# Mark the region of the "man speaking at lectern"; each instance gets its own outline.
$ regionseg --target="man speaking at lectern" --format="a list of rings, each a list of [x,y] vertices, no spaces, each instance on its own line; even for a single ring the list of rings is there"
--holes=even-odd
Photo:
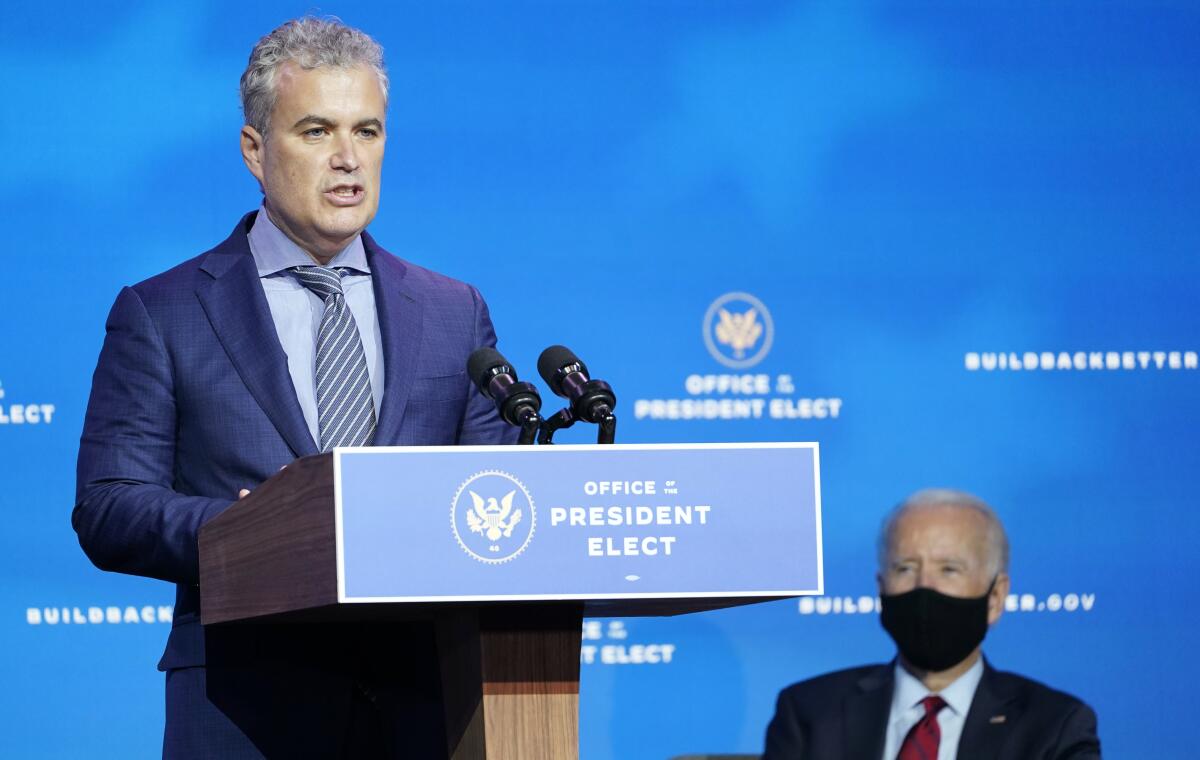
[[[980,646],[989,627],[1000,617],[1009,589],[1007,537],[993,510],[980,499],[960,491],[931,489],[914,493],[887,516],[879,536],[879,582],[882,624],[897,644],[898,658],[891,663],[835,672],[792,685],[780,693],[776,713],[768,728],[764,760],[803,760],[831,758],[850,760],[1042,760],[1100,758],[1094,711],[1079,700],[1021,676],[995,670],[983,659]]]
[[[175,758],[442,756],[445,750],[432,627],[389,625],[360,626],[351,631],[330,626],[237,626],[205,632],[200,625],[197,540],[200,527],[292,460],[340,446],[511,443],[516,437],[469,381],[465,369],[470,352],[496,342],[486,306],[476,289],[392,256],[364,232],[377,210],[386,133],[387,80],[380,47],[370,37],[335,21],[307,18],[283,24],[257,43],[242,78],[241,156],[264,194],[263,207],[241,219],[224,243],[164,273],[121,291],[109,316],[81,439],[73,525],[88,556],[102,569],[163,579],[178,584],[173,627],[159,668],[167,673],[164,756]]]

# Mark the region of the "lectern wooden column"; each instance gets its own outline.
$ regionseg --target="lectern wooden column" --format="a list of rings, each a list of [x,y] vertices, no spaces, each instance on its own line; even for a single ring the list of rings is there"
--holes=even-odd
[[[820,591],[819,510],[801,522],[799,543],[771,555],[757,573],[779,574],[767,585],[743,577],[714,590],[713,548],[726,538],[747,555],[760,553],[745,539],[763,526],[754,524],[760,489],[811,489],[779,507],[792,520],[816,508],[815,444],[772,444],[767,449],[784,449],[809,471],[797,487],[794,472],[772,463],[752,472],[744,504],[735,504],[725,476],[716,503],[678,504],[678,488],[645,478],[646,471],[691,472],[700,456],[746,459],[743,448],[701,447],[495,447],[352,449],[297,460],[202,528],[200,539],[202,622],[207,625],[268,621],[302,625],[318,622],[352,626],[371,620],[433,620],[442,680],[447,752],[454,760],[565,759],[578,757],[580,647],[583,616],[670,615]],[[610,473],[631,466],[642,474],[634,503],[611,514],[578,505],[593,487],[590,471]],[[670,569],[657,588],[637,585],[643,576]],[[671,530],[671,541],[652,543],[634,534]],[[612,546],[636,549],[638,556],[612,556]],[[717,509],[726,524],[703,529]],[[711,487],[692,476],[692,496]],[[779,470],[778,481],[763,482],[762,473]],[[593,532],[624,532],[616,541]],[[721,557],[722,562],[740,562],[736,552]],[[652,515],[639,525],[635,515]]]

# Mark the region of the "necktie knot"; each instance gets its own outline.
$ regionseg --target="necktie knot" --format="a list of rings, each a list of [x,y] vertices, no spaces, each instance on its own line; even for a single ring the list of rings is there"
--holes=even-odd
[[[935,716],[948,705],[943,698],[937,695],[929,695],[920,701],[925,710],[925,716]]]
[[[334,269],[318,266],[296,266],[291,270],[300,283],[323,300],[327,301],[330,297],[343,294],[341,278],[346,271],[344,268]]]

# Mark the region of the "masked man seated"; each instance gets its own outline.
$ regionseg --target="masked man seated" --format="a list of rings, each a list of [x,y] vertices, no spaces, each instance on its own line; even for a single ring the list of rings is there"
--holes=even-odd
[[[897,645],[898,657],[891,663],[838,671],[795,684],[780,692],[776,713],[768,727],[764,760],[836,759],[855,760],[950,760],[954,759],[1027,760],[1101,757],[1095,713],[1078,699],[1027,678],[995,670],[981,655],[981,644],[989,628],[1001,616],[1009,589],[1007,536],[993,510],[980,499],[960,491],[932,489],[915,493],[890,512],[880,530],[878,579],[882,623]]]

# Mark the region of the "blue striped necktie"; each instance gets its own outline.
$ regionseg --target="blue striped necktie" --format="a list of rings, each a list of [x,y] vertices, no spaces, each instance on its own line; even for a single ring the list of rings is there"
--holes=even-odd
[[[364,446],[372,442],[376,427],[376,419],[366,358],[356,323],[344,296],[341,279],[346,270],[312,266],[298,266],[291,269],[299,282],[324,301],[324,311],[316,338],[315,379],[321,452],[340,446]]]

